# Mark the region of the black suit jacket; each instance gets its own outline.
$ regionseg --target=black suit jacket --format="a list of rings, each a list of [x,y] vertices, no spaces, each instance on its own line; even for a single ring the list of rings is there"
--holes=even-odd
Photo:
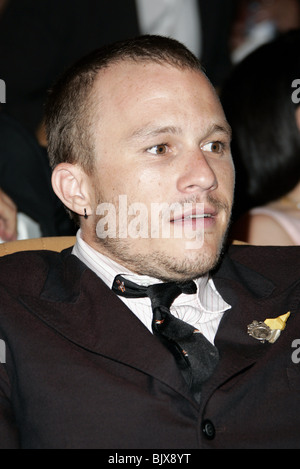
[[[0,337],[6,347],[5,363],[0,366],[0,448],[92,448],[129,449],[136,448],[165,449],[222,448],[300,448],[300,365],[291,356],[297,351],[293,346],[293,341],[300,338],[300,275],[299,248],[269,248],[233,246],[225,256],[219,268],[214,274],[214,282],[226,301],[233,307],[225,313],[219,327],[215,341],[220,353],[220,361],[213,375],[203,387],[200,407],[192,398],[172,356],[99,278],[67,250],[60,254],[47,251],[15,254],[0,259]],[[262,321],[288,312],[292,312],[285,329],[274,344],[260,342],[247,334],[247,326],[254,320]]]

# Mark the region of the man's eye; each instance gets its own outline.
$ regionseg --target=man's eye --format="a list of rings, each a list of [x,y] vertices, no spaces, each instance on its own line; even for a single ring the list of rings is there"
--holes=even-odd
[[[160,144],[152,147],[147,150],[149,153],[157,155],[163,155],[167,153],[167,145],[165,144]]]
[[[207,151],[215,153],[222,153],[224,150],[224,145],[222,142],[218,141],[213,141],[215,142],[210,142],[204,145],[203,148],[204,151]]]

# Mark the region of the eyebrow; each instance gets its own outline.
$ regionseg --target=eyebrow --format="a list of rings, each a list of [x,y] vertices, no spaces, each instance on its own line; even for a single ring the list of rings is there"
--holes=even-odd
[[[175,134],[180,134],[182,133],[182,129],[178,127],[170,126],[158,127],[150,126],[144,126],[144,127],[137,129],[129,136],[129,140],[133,139],[138,138],[142,139],[150,137],[155,137],[162,134],[168,134],[166,133]]]
[[[213,124],[208,130],[206,135],[207,137],[212,134],[215,133],[221,133],[226,134],[231,140],[232,135],[232,131],[231,127],[227,121],[225,119],[224,121],[222,124],[222,125],[217,124]]]
[[[182,130],[180,127],[172,126],[155,127],[151,125],[147,125],[143,127],[138,129],[133,132],[129,136],[128,140],[137,139],[135,138],[142,139],[158,136],[162,134],[173,134],[178,135],[182,134]],[[202,138],[207,138],[211,135],[215,133],[222,133],[227,135],[231,140],[232,133],[231,128],[226,120],[220,124],[213,124],[208,128],[206,132]]]

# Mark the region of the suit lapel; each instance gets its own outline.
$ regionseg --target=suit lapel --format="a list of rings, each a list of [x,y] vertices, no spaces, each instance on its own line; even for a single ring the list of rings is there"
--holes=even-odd
[[[215,286],[226,302],[231,305],[231,309],[225,312],[218,329],[215,339],[215,343],[220,353],[220,361],[213,375],[204,388],[204,393],[207,398],[215,389],[228,380],[234,375],[241,372],[248,367],[252,365],[264,355],[272,345],[267,342],[262,343],[250,336],[247,331],[247,326],[254,320],[263,321],[268,317],[277,316],[282,313],[276,309],[277,303],[270,301],[270,297],[274,293],[275,287],[273,283],[265,277],[237,262],[233,262],[227,255],[223,260],[220,268],[213,277]]]
[[[39,297],[23,296],[19,298],[28,310],[67,339],[88,350],[142,371],[165,383],[189,399],[191,399],[189,392],[172,356],[165,348],[156,337],[152,335],[142,323],[106,285],[89,269],[74,256],[66,255],[62,265],[55,265],[50,268],[44,288]]]

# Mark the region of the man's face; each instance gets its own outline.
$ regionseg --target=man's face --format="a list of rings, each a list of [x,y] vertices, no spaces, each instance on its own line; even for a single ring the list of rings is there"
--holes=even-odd
[[[148,62],[140,63],[126,61],[111,66],[100,74],[95,84],[95,98],[98,102],[93,132],[96,159],[95,172],[91,180],[91,196],[95,217],[83,230],[83,238],[99,251],[138,273],[152,276],[166,280],[184,280],[204,274],[214,266],[219,255],[228,225],[233,197],[234,171],[230,150],[230,131],[220,104],[210,84],[202,73]]]

